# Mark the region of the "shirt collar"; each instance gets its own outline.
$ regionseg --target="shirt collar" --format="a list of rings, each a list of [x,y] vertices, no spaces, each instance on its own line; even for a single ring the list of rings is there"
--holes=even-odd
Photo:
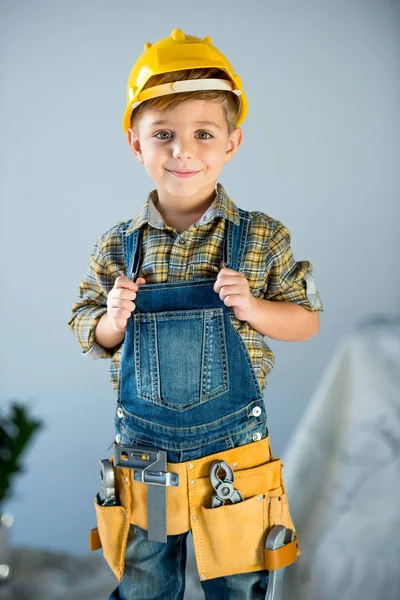
[[[214,200],[199,220],[200,225],[208,222],[215,217],[219,216],[225,219],[229,219],[237,225],[240,223],[239,214],[236,204],[228,197],[221,183],[217,183],[215,188],[216,194]],[[126,236],[146,223],[156,228],[161,229],[165,228],[165,223],[160,213],[156,207],[158,196],[157,190],[151,190],[146,201],[138,215],[133,219],[131,224],[126,231]]]

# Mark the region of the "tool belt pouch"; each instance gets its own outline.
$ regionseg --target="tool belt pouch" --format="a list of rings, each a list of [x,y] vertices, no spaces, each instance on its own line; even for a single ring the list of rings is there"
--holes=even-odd
[[[201,580],[259,570],[280,568],[294,562],[300,553],[297,537],[289,511],[288,501],[282,477],[282,463],[280,459],[271,457],[269,461],[254,468],[236,469],[234,473],[235,478],[234,487],[240,491],[243,497],[242,501],[211,508],[210,499],[213,490],[208,476],[195,478],[189,488],[191,527],[199,576]],[[293,542],[282,548],[271,551],[265,550],[266,536],[277,523],[292,529],[296,536]]]
[[[168,471],[179,473],[181,480],[179,487],[167,487],[167,535],[175,535],[191,530],[200,580],[266,569],[279,569],[295,561],[300,552],[296,533],[289,511],[288,500],[283,481],[281,459],[272,457],[268,436],[263,440],[183,463],[167,463]],[[98,526],[90,532],[89,546],[92,551],[103,547],[104,558],[118,579],[122,580],[125,553],[131,522],[147,530],[147,486],[133,481],[131,469],[114,468],[115,487],[120,506],[101,506],[94,500]],[[211,500],[214,490],[209,477],[209,467],[214,460],[225,460],[234,468],[234,487],[242,493],[243,501],[211,508]],[[266,539],[273,526],[280,524],[294,531],[295,541],[276,550],[265,550]]]
[[[94,503],[97,522],[97,527],[93,529],[89,532],[89,550],[96,550],[102,547],[104,558],[119,581],[121,581],[124,569],[124,560],[130,526],[130,508],[131,501],[128,469],[118,468],[114,468],[114,479],[117,498],[119,499],[119,505],[113,506],[103,506],[98,503],[95,496]],[[113,456],[109,459],[113,464]]]

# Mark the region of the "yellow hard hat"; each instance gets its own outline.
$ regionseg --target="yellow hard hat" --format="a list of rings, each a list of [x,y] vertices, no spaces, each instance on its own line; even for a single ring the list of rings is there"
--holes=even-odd
[[[174,29],[171,35],[154,43],[146,42],[144,46],[144,51],[133,66],[128,79],[127,88],[127,105],[123,120],[123,128],[126,133],[130,125],[132,112],[143,101],[167,94],[200,90],[217,89],[230,91],[236,94],[240,100],[240,106],[236,126],[239,127],[246,117],[248,109],[247,100],[243,91],[241,79],[225,56],[216,48],[212,44],[212,39],[208,35],[203,39],[194,36],[186,35],[179,29]],[[151,76],[170,72],[197,68],[219,68],[227,74],[229,81],[225,79],[199,79],[180,81],[159,85],[143,90],[144,86]]]

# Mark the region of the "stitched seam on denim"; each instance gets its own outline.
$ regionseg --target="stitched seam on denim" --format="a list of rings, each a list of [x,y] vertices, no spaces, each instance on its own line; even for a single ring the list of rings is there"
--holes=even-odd
[[[125,341],[127,333],[126,331],[125,338],[123,341],[123,345],[121,353],[120,361],[118,371],[117,393],[117,399],[118,401],[121,397],[122,389],[122,385],[121,368],[123,357],[125,350]],[[128,323],[128,327],[129,329],[129,325]]]
[[[137,357],[141,358],[140,349],[141,345],[140,341],[141,337],[139,333],[137,338],[137,348],[135,348],[135,362],[137,370],[136,376],[138,383],[138,394],[141,398],[161,407],[169,408],[177,412],[181,412],[209,401],[224,392],[229,391],[229,382],[227,356],[227,350],[224,317],[222,308],[213,308],[209,309],[194,309],[178,311],[172,317],[183,319],[196,317],[197,318],[203,317],[209,314],[216,317],[216,326],[221,352],[221,359],[222,381],[221,385],[205,395],[202,394],[196,398],[183,404],[171,403],[161,397],[161,381],[159,369],[159,363],[155,329],[158,320],[169,319],[172,311],[166,311],[163,313],[155,313],[139,314],[135,315],[135,323],[144,321],[153,323],[154,327],[150,327],[150,344],[151,362],[150,371],[152,393],[148,394],[143,391],[140,359],[138,364]],[[209,335],[209,319],[206,318],[207,339]],[[192,310],[197,314],[187,314],[188,312],[192,313]],[[207,349],[209,345],[205,344],[204,348]]]
[[[254,424],[249,426],[237,433],[235,433],[231,434],[231,438],[245,434],[250,431],[260,429],[260,427],[264,426],[264,424],[266,428],[267,420],[266,418],[261,421],[256,421],[258,422]]]
[[[153,313],[151,321],[149,338],[150,350],[150,361],[151,397],[156,399],[156,401],[161,401],[160,377],[159,360],[158,346],[157,339],[158,341],[157,328],[157,321]]]
[[[231,327],[237,336],[244,351],[249,368],[256,393],[259,394],[259,399],[263,399],[263,393],[259,383],[256,376],[254,367],[248,350],[241,336],[231,322],[230,323]]]
[[[201,363],[200,378],[200,397],[202,397],[204,393],[207,393],[209,389],[209,385],[208,373],[209,369],[208,354],[208,346],[207,342],[208,338],[208,331],[209,317],[208,313],[204,312],[203,313],[202,343]],[[206,375],[207,379],[206,385],[204,382]]]
[[[158,320],[181,319],[179,320],[198,318],[202,318],[204,311],[211,310],[215,309],[193,309],[194,314],[186,314],[188,313],[192,313],[191,309],[188,310],[155,312],[140,313],[140,317],[141,321],[151,321],[155,318]],[[217,311],[222,311],[223,309],[216,308]]]
[[[142,227],[135,231],[136,237],[135,252],[134,256],[132,260],[132,276],[135,281],[140,268],[140,264],[142,257],[141,249],[143,234],[143,229]]]
[[[128,439],[141,442],[144,444],[154,441],[150,434],[147,438],[138,436],[136,434],[132,435],[129,430],[125,428],[124,424],[120,422],[120,427],[126,434],[130,438]],[[225,433],[222,437],[214,438],[213,439],[204,444],[197,444],[194,446],[188,446],[182,449],[182,448],[178,449],[184,452],[191,450],[199,449],[224,439],[226,438]],[[237,446],[230,449],[241,448],[241,446]],[[169,448],[170,451],[178,451],[175,449]],[[219,454],[222,451],[218,451],[215,455]],[[249,444],[244,444],[245,447]],[[241,432],[243,433],[246,431],[244,430]],[[254,443],[253,441],[248,443]]]
[[[123,232],[121,232],[122,234],[122,242],[124,254],[124,258],[125,272],[128,278],[129,274],[129,271],[128,273],[129,267],[129,262],[128,257],[129,251],[128,253],[127,239]]]
[[[141,324],[138,315],[134,315],[134,356],[137,386],[137,390],[139,397],[142,393],[141,376],[141,370],[140,364],[141,366],[140,343],[140,328]]]
[[[235,270],[240,271],[242,259],[242,254],[241,250],[245,245],[247,237],[248,226],[249,222],[252,218],[250,212],[243,209],[239,209],[239,223],[237,226],[231,222],[228,223],[227,246],[227,261],[230,267],[231,268],[235,268]],[[236,262],[234,265],[233,256],[233,242],[235,233],[240,236],[239,244],[240,243],[238,252],[236,255]]]
[[[203,397],[199,397],[191,401],[184,404],[174,404],[164,400],[156,400],[150,395],[143,393],[139,396],[150,403],[158,406],[162,408],[167,408],[176,412],[184,412],[194,407],[196,407],[206,403],[227,390],[222,386],[216,389],[213,393],[207,396]]]
[[[181,287],[201,287],[210,286],[211,283],[215,283],[216,278],[206,278],[208,279],[192,280],[172,281],[168,282],[154,283],[146,283],[143,287],[139,287],[137,294],[141,293],[143,294],[156,290],[170,289],[172,287],[178,288]]]
[[[119,367],[117,371],[114,371],[114,377],[113,375],[111,376],[113,388],[114,386],[116,387],[118,391],[118,396],[120,392],[120,378],[121,380],[120,374],[121,368],[119,364]]]
[[[220,347],[222,351],[221,361],[223,381],[226,387],[227,392],[229,389],[229,368],[226,338],[225,322],[224,317],[223,311],[221,311],[216,321],[219,338]]]
[[[189,402],[182,404],[174,404],[162,399],[155,398],[149,394],[143,393],[142,391],[138,393],[139,397],[147,401],[152,404],[156,405],[162,408],[167,408],[175,411],[176,412],[185,412],[185,411],[198,406],[214,399],[215,397],[228,390],[229,388],[224,387],[224,383],[221,386],[207,396],[203,397],[199,397]]]
[[[247,416],[247,412],[252,405],[257,406],[261,400],[257,399],[247,405],[235,411],[212,422],[214,424],[221,423],[228,420],[233,416],[238,415],[242,413]],[[166,425],[162,425],[162,430],[181,431],[197,429],[208,429],[211,423],[207,423],[202,425],[197,426],[179,427],[171,427]],[[128,416],[135,420],[141,421],[147,424],[151,427],[154,426],[154,422],[139,416],[130,412],[125,406],[120,399],[119,402]],[[255,424],[250,427],[240,431],[239,433],[244,432],[255,427]],[[154,431],[157,432],[156,428],[153,427]],[[258,426],[260,423],[258,421]]]
[[[241,230],[242,224],[241,220],[239,220],[239,224],[235,226],[232,222],[230,228],[229,243],[230,257],[230,261],[228,261],[229,267],[233,269],[233,270],[237,270],[237,259],[236,246],[235,249],[235,257],[233,251],[234,245],[234,241]]]
[[[126,433],[130,440],[140,441],[145,444],[154,441],[150,434],[147,438],[138,436],[136,434],[132,435],[127,428],[126,429],[121,421],[119,424],[121,429]],[[185,452],[189,450],[194,450],[200,448],[202,448],[226,438],[226,434],[218,438],[215,438],[203,444],[197,444],[194,446],[188,446],[184,448],[180,448],[179,450]],[[237,434],[233,434],[233,436],[238,435],[242,435],[253,428],[247,428],[242,430]],[[241,448],[242,446],[246,446],[249,444],[243,444],[240,446],[234,446],[230,449],[234,449]],[[214,454],[215,456],[222,451],[218,451],[218,452]],[[168,449],[172,451],[177,451],[176,449]],[[265,440],[268,434],[262,439]],[[248,443],[254,443],[253,441]]]
[[[229,226],[227,238],[228,243],[227,250],[227,262],[230,268],[231,266],[232,268],[232,258],[233,238],[234,233],[233,229],[235,225],[231,222],[229,222]]]
[[[238,254],[238,258],[237,269],[240,273],[242,265],[244,256],[244,253],[247,241],[249,225],[250,219],[244,219],[243,227],[242,232]]]

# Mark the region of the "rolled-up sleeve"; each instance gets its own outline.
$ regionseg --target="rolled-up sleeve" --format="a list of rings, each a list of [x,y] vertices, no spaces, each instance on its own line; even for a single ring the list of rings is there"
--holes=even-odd
[[[115,277],[111,276],[103,259],[101,249],[101,242],[102,238],[100,237],[95,244],[90,256],[88,268],[79,285],[78,295],[78,299],[72,308],[72,314],[68,322],[68,326],[75,334],[78,342],[82,350],[82,354],[89,359],[93,360],[101,358],[111,358],[119,348],[121,344],[112,349],[107,349],[99,345],[95,340],[95,329],[100,319],[107,311],[107,297],[115,282]]]
[[[308,261],[295,261],[290,243],[291,239],[291,233],[285,226],[278,222],[278,224],[268,244],[264,285],[263,289],[264,299],[276,301],[289,301],[300,305],[310,311],[324,311],[323,305],[320,298],[313,275],[313,265]]]

